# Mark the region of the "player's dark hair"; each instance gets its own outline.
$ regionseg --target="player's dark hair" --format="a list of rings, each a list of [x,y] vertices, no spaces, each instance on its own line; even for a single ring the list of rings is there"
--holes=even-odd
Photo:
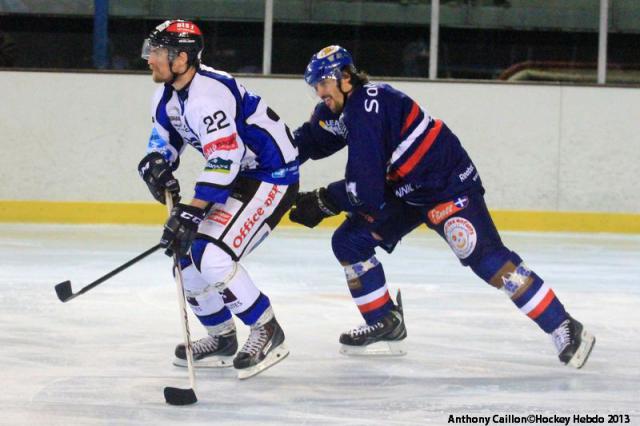
[[[353,64],[343,67],[343,71],[348,73],[350,77],[350,83],[354,88],[363,86],[369,82],[369,75],[364,71],[358,71]]]

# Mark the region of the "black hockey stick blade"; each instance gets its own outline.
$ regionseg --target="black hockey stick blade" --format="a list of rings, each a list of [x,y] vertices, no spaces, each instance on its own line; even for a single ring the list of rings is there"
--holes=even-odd
[[[166,403],[177,406],[194,404],[198,401],[195,392],[192,388],[184,389],[172,387],[164,387],[164,394]]]
[[[67,280],[55,286],[55,290],[58,297],[62,302],[66,302],[74,297],[71,286],[71,281]]]
[[[108,273],[74,293],[73,292],[71,286],[71,282],[68,280],[56,285],[55,290],[58,297],[62,302],[66,302],[94,288],[105,281],[143,259],[153,253],[161,247],[159,243]]]

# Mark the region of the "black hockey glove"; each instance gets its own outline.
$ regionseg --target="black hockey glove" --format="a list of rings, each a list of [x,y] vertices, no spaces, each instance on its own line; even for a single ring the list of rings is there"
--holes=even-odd
[[[164,231],[160,241],[160,245],[167,249],[164,253],[168,256],[172,256],[174,252],[180,257],[186,255],[189,251],[192,242],[196,235],[198,227],[205,215],[205,210],[194,206],[182,204],[177,204],[172,210],[169,218],[164,226]]]
[[[140,175],[147,185],[154,198],[162,204],[166,204],[165,195],[165,189],[171,193],[174,203],[177,203],[180,199],[180,189],[178,181],[172,174],[171,166],[166,162],[162,154],[155,152],[151,152],[142,159],[138,166],[138,170]]]
[[[336,215],[342,211],[330,201],[328,197],[328,193],[326,188],[320,188],[310,192],[301,192],[297,194],[294,204],[289,214],[290,220],[310,228],[317,226],[324,218]]]

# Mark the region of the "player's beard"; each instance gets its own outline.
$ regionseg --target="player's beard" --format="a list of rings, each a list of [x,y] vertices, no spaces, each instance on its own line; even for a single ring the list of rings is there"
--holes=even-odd
[[[155,83],[163,83],[167,81],[167,79],[162,76],[158,71],[154,70],[152,70],[152,78]]]
[[[345,106],[346,100],[346,95],[345,95],[341,93],[341,95],[342,99],[340,101],[336,100],[334,100],[334,104],[335,108],[331,111],[335,114],[341,114],[343,111]]]
[[[158,74],[154,72],[153,74],[152,72],[152,78],[155,83],[162,83],[163,81],[164,80],[160,78]]]
[[[167,76],[163,75],[158,68],[154,67],[150,67],[150,69],[152,73],[152,78],[155,83],[165,83],[171,80],[173,77],[171,73],[170,69],[167,69],[169,75]]]
[[[331,102],[328,106],[326,102],[325,101],[325,105],[335,114],[337,114],[341,113],[344,108],[344,96],[342,102],[339,101],[336,96],[330,95],[329,98]]]

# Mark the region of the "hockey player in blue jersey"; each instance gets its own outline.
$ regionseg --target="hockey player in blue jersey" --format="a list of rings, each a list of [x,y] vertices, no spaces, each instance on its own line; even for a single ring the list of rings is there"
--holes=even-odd
[[[571,317],[548,285],[524,263],[518,254],[504,246],[484,201],[484,189],[477,169],[458,139],[442,121],[433,117],[407,95],[388,85],[369,82],[367,75],[357,71],[349,52],[339,46],[328,46],[312,56],[305,73],[305,80],[321,100],[310,119],[294,132],[301,163],[309,159],[322,159],[347,146],[348,152],[345,179],[310,192],[299,193],[290,215],[291,220],[312,228],[325,218],[345,211],[348,217],[335,232],[332,239],[333,253],[344,268],[350,292],[366,323],[341,335],[342,352],[348,354],[404,354],[403,341],[407,336],[399,293],[395,304],[389,294],[382,266],[374,254],[378,246],[390,253],[402,237],[423,223],[445,239],[462,264],[471,268],[481,279],[504,292],[521,311],[553,338],[561,362],[579,368],[585,364],[596,339],[584,329],[581,323]]]
[[[147,60],[154,82],[163,84],[156,91],[152,107],[152,131],[147,153],[140,163],[139,172],[155,198],[164,204],[166,190],[179,202],[180,186],[173,173],[186,146],[191,144],[205,159],[195,186],[195,194],[189,204],[176,204],[165,225],[160,244],[179,255],[188,304],[209,334],[193,344],[194,366],[202,367],[235,366],[241,379],[250,377],[285,358],[289,351],[283,346],[284,334],[274,315],[269,298],[257,288],[239,261],[259,245],[275,227],[291,205],[298,190],[298,153],[287,125],[257,96],[249,92],[230,75],[199,63],[204,41],[200,29],[191,21],[169,20],[155,28],[143,45],[142,57]],[[232,313],[250,328],[248,340],[236,355],[238,344]],[[185,346],[177,345],[174,364],[186,367]]]

